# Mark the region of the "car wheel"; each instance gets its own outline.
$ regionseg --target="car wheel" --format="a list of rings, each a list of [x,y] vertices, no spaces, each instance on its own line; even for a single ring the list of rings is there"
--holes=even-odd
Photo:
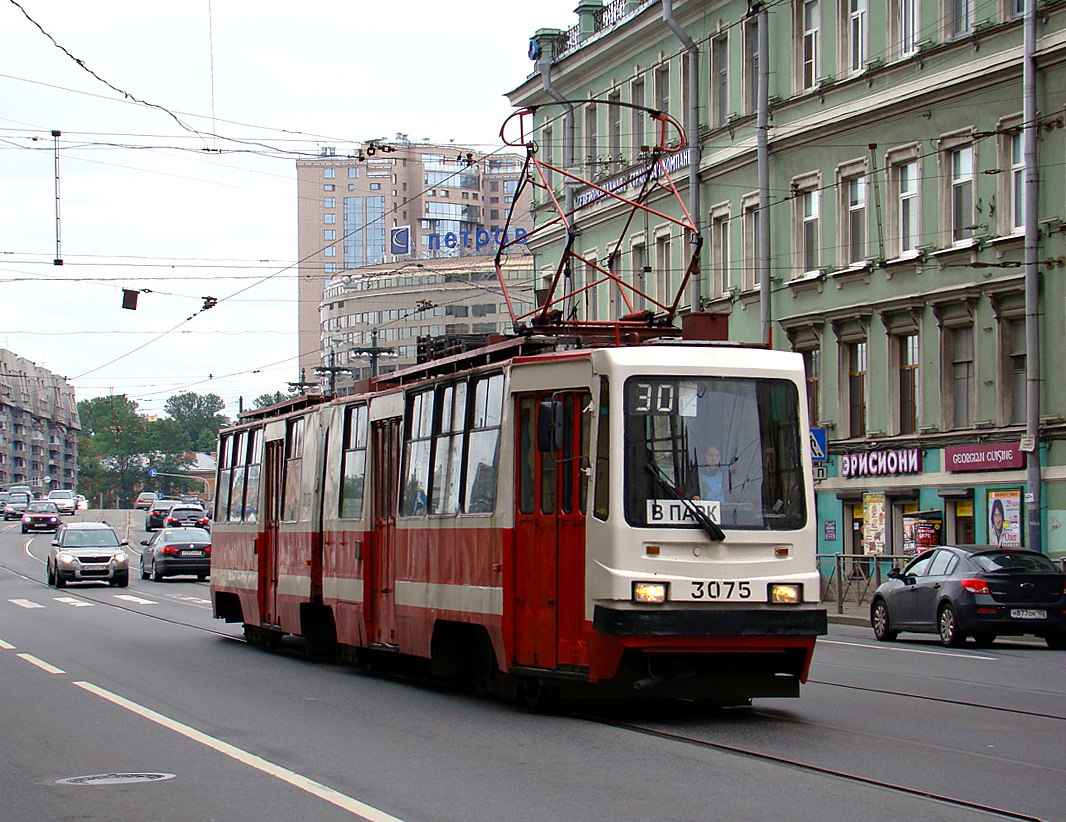
[[[1055,650],[1066,650],[1066,633],[1053,633],[1045,636],[1044,639],[1049,648]]]
[[[992,647],[997,637],[994,633],[981,631],[974,633],[973,638],[978,647],[985,648]]]
[[[112,584],[116,587],[124,588],[128,587],[129,581],[128,570],[127,573],[116,577],[112,580]]]
[[[146,580],[150,577],[145,566],[144,558],[143,555],[140,559],[140,577],[142,580]]]
[[[197,574],[196,576],[198,581],[202,581],[200,582],[206,581],[207,578],[207,574]]]
[[[887,642],[895,640],[898,636],[899,632],[892,629],[887,605],[883,599],[877,599],[874,604],[871,613],[871,622],[875,636],[878,641]]]
[[[50,562],[46,562],[46,580],[48,586],[55,586],[55,579]]]
[[[22,534],[26,534],[27,533],[27,529],[23,526],[22,528],[21,526],[21,532]]]
[[[937,623],[941,643],[947,647],[960,647],[965,640],[965,636],[959,628],[955,612],[951,604],[944,604],[939,611]]]
[[[161,582],[163,579],[163,574],[160,569],[157,568],[155,563],[153,560],[151,571],[153,581],[157,582]]]
[[[57,566],[54,571],[54,575],[55,587],[58,589],[64,588],[66,585],[66,581],[61,576]]]

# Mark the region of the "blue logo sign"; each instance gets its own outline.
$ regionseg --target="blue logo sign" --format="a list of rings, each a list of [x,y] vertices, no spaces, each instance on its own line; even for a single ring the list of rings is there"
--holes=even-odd
[[[392,227],[390,237],[390,254],[395,255],[406,255],[410,253],[410,226]]]
[[[827,458],[827,438],[826,429],[822,428],[810,428],[810,444],[812,455],[813,462],[825,462]]]

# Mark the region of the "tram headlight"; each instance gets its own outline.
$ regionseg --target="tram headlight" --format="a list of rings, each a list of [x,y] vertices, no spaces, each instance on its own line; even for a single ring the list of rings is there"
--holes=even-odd
[[[772,604],[780,604],[795,605],[802,603],[802,585],[793,583],[786,584],[782,583],[773,583],[769,585],[768,596],[768,601]]]
[[[635,603],[646,604],[660,604],[665,602],[667,598],[668,583],[643,582],[633,582],[632,598]]]

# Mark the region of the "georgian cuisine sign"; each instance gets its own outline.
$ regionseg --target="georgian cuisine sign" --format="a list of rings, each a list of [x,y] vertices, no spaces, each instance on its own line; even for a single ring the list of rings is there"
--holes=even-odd
[[[946,447],[945,452],[945,470],[956,472],[1021,468],[1025,466],[1026,458],[1025,453],[1020,450],[1020,442],[980,445]]]

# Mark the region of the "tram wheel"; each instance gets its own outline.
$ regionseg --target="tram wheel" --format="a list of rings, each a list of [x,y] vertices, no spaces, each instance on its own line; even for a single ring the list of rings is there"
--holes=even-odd
[[[477,693],[482,696],[488,695],[492,691],[498,672],[495,656],[491,643],[483,632],[479,637],[476,648],[476,655],[474,665],[474,683]]]
[[[518,690],[519,701],[526,709],[539,713],[545,713],[550,711],[558,704],[558,691],[556,686],[550,684],[539,678],[527,678],[522,681]]]

